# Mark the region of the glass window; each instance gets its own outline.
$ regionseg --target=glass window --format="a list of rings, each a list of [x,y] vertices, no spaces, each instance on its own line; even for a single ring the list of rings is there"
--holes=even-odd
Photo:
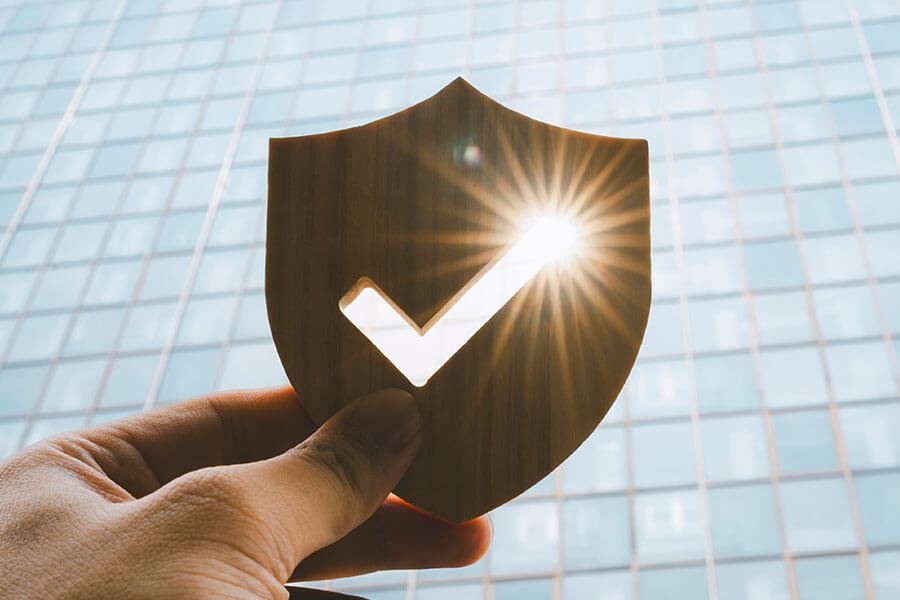
[[[900,540],[900,513],[896,510],[900,502],[900,474],[895,473],[859,474],[855,479],[855,484],[863,525],[866,543],[871,546],[896,545]]]
[[[51,223],[58,223],[64,219],[74,198],[76,188],[67,186],[62,188],[39,188],[29,203],[28,208],[22,220],[22,224]],[[20,194],[16,193],[1,200],[9,203],[11,213],[19,202]]]
[[[782,481],[781,489],[782,507],[789,550],[796,553],[823,551],[834,551],[855,548],[857,544],[846,482],[841,478],[810,480]]]
[[[863,600],[866,596],[859,570],[859,560],[856,555],[844,556],[798,559],[795,564],[800,600]]]
[[[780,470],[785,473],[793,473],[837,469],[838,465],[831,420],[827,411],[814,411],[792,412],[772,415],[772,420]]]
[[[640,356],[645,357],[680,354],[683,349],[683,337],[680,308],[678,304],[653,303],[651,306],[648,324],[640,351]]]
[[[787,210],[787,206],[783,193],[745,195],[740,198],[741,231],[746,239],[780,236],[786,236],[790,234],[790,221]],[[733,230],[729,235],[734,236]]]
[[[256,239],[261,217],[260,205],[253,206],[223,207],[218,210],[209,236],[208,246],[216,246],[246,244]]]
[[[175,303],[162,303],[158,304],[138,304],[133,306],[127,320],[120,344],[120,349],[125,351],[158,349],[162,347],[171,327],[176,307]]]
[[[715,294],[732,293],[740,291],[741,287],[737,254],[734,246],[729,245],[724,247],[687,249],[684,253],[686,288],[689,294]]]
[[[632,578],[629,571],[612,571],[610,572],[564,574],[562,581],[562,600],[583,600],[590,598],[597,600],[632,600]]]
[[[713,549],[717,557],[744,557],[779,554],[781,550],[781,541],[778,529],[778,516],[773,489],[769,483],[758,485],[709,489],[709,495]]]
[[[773,350],[762,350],[760,357],[760,369],[766,404],[770,407],[780,407],[825,404],[828,397],[823,366],[818,352],[813,346]]]
[[[165,205],[172,185],[172,178],[166,175],[147,178],[137,178],[132,180],[122,204],[121,211],[126,214],[135,213],[144,213],[161,211]]]
[[[139,279],[143,260],[133,260],[129,261],[101,263],[96,266],[83,301],[87,305],[121,303],[128,301],[131,297]]]
[[[761,36],[760,41],[764,58],[770,67],[799,63],[807,63],[809,59],[806,42],[803,33],[791,33]]]
[[[778,107],[776,116],[781,139],[785,143],[808,142],[828,139],[830,135],[830,129],[828,125],[828,118],[824,108],[820,103],[796,105]]]
[[[16,367],[4,366],[0,371],[0,416],[23,415],[29,414],[39,397],[45,380],[48,369],[46,365]]]
[[[798,219],[798,225],[804,233],[815,233],[834,230],[851,229],[854,224],[841,188],[832,187],[801,190],[794,190],[793,197]]]
[[[71,219],[96,218],[107,218],[114,213],[124,186],[124,180],[115,180],[84,185],[81,189],[76,203],[70,215]]]
[[[531,580],[507,581],[500,581],[493,584],[493,591],[492,598],[495,600],[552,600],[553,596],[553,581],[550,579],[533,579]]]
[[[260,387],[266,387],[285,384],[287,380],[274,346],[270,340],[264,343],[231,345],[227,350],[224,365],[221,370],[222,376],[218,384],[219,389],[230,389]]]
[[[887,282],[880,282],[878,287],[881,300],[881,305],[883,308],[900,306],[900,282],[891,283]],[[894,333],[900,333],[900,311],[896,310],[886,310],[886,319],[888,324],[888,328]],[[0,277],[1,282],[3,277]],[[1,308],[3,303],[0,303]]]
[[[869,257],[876,276],[881,277],[887,277],[900,275],[900,262],[897,258],[900,254],[900,229],[884,231],[872,231],[865,234],[869,249]]]
[[[637,494],[634,500],[636,549],[640,562],[657,562],[702,560],[704,555],[704,527],[698,492],[694,490]]]
[[[797,342],[812,341],[812,332],[806,296],[803,292],[787,292],[771,294],[758,294],[753,296],[760,345],[772,345]]]
[[[417,584],[416,595],[416,600],[481,600],[484,595],[483,586],[479,583],[464,583],[462,584],[425,585]]]
[[[729,481],[769,477],[769,460],[765,434],[762,419],[759,415],[747,416],[716,418],[704,418],[701,422],[706,478],[711,481]]]
[[[92,405],[105,370],[107,360],[105,358],[85,361],[59,363],[51,375],[47,390],[40,408],[41,413],[48,413],[60,411],[84,411]]]
[[[219,348],[211,349],[189,350],[177,349],[170,356],[157,398],[158,402],[163,403],[177,402],[189,398],[207,394],[214,389],[216,370],[221,352]]]
[[[752,361],[748,353],[718,356],[698,357],[694,360],[697,401],[700,413],[715,413],[759,408],[759,399]]]
[[[188,303],[179,330],[176,343],[180,345],[193,345],[221,343],[229,331],[232,321],[236,299],[232,296],[221,298],[192,298]]]
[[[705,567],[680,567],[669,569],[648,569],[639,571],[639,580],[640,600],[672,600],[674,590],[679,598],[702,600],[708,598],[707,580]]]
[[[587,569],[629,565],[631,558],[630,520],[627,497],[623,496],[575,499],[567,499],[563,506],[563,545],[564,565],[565,569]]]
[[[859,245],[853,235],[808,238],[804,240],[806,251],[806,258],[809,278],[815,284],[833,283],[864,278],[865,272]]]
[[[42,310],[70,308],[77,303],[90,271],[89,266],[77,266],[73,267],[51,268],[46,271],[39,285],[35,296],[29,310]]]
[[[886,397],[895,397],[898,393],[896,382],[887,352],[888,349],[882,341],[877,342],[834,345],[826,346],[826,357],[835,398],[838,401],[852,401]]]
[[[874,97],[870,96],[856,98],[833,100],[831,104],[832,113],[837,133],[841,137],[868,134],[882,133],[884,129],[880,111]]]
[[[800,264],[799,254],[795,240],[785,240],[783,241],[751,242],[746,244],[744,248],[748,282],[751,289],[756,290],[774,289],[788,287],[797,287],[803,285],[804,280]]]
[[[106,385],[99,405],[106,407],[134,405],[142,405],[145,401],[148,394],[159,359],[156,354],[141,356],[120,356],[114,359]]]
[[[108,225],[104,222],[98,223],[83,223],[69,224],[63,227],[50,262],[59,263],[72,261],[91,260],[96,259]]]
[[[733,149],[744,147],[772,145],[773,141],[770,124],[770,118],[767,110],[759,109],[726,114],[724,117],[729,147]]]
[[[138,298],[144,300],[153,300],[177,297],[182,290],[191,258],[190,254],[179,256],[151,256]]]
[[[8,421],[0,423],[0,460],[4,460],[13,454],[18,448],[20,439],[25,428],[25,420],[17,420],[15,421]]]
[[[27,434],[24,445],[29,445],[46,438],[71,431],[80,428],[84,426],[85,418],[82,414],[77,416],[55,417],[46,417],[35,420]]]
[[[800,146],[789,146],[784,148],[783,155],[790,182],[795,186],[815,185],[840,181],[841,170],[834,145],[823,143]]]
[[[169,206],[174,209],[185,208],[206,207],[209,203],[218,174],[217,169],[184,173],[178,181]]]
[[[719,564],[716,568],[716,581],[720,598],[731,600],[789,600],[791,596],[784,565],[781,561],[764,561],[762,562],[744,562]]]
[[[494,574],[500,575],[556,569],[557,558],[559,519],[556,503],[543,501],[529,501],[509,504],[501,507],[492,513],[495,532],[491,550],[491,567]]]
[[[857,210],[861,224],[866,227],[900,223],[900,204],[893,199],[900,197],[900,181],[892,180],[891,181],[869,182],[856,182],[852,183]]]
[[[820,330],[824,339],[829,340],[877,336],[880,332],[880,327],[872,294],[868,286],[854,286],[835,289],[820,289],[814,290],[814,297]]]
[[[205,215],[205,211],[196,211],[172,213],[167,214],[163,221],[156,244],[156,252],[166,252],[193,249]]]
[[[898,168],[887,138],[883,136],[878,136],[861,139],[842,140],[840,144],[845,170],[850,179],[860,179],[872,177],[896,177],[898,173]]]
[[[18,229],[13,236],[2,262],[4,268],[14,268],[41,265],[46,259],[56,234],[56,227],[37,229]]]
[[[727,241],[731,241],[734,236],[734,219],[727,199],[713,199],[704,201],[680,202],[679,207],[682,244],[689,245]]]
[[[869,561],[871,570],[871,574],[876,595],[878,599],[900,597],[900,570],[897,569],[897,565],[900,564],[900,552],[895,551],[893,552],[875,552],[869,555]]]
[[[154,235],[158,229],[159,220],[158,216],[148,216],[144,217],[135,217],[120,219],[113,221],[103,254],[107,257],[141,256],[149,251]]]
[[[741,295],[730,298],[705,300],[692,300],[689,306],[693,349],[697,353],[745,348],[749,347],[749,331],[748,314],[745,300]]]
[[[900,465],[900,408],[895,401],[890,403],[863,406],[843,407],[839,410],[841,431],[845,442],[848,461],[852,469],[863,469],[893,467]]]
[[[73,356],[93,354],[105,354],[112,351],[119,332],[124,314],[124,308],[89,310],[77,313],[63,351],[63,356]]]
[[[634,481],[634,487],[641,488],[674,485],[694,482],[697,478],[691,422],[636,425],[632,428],[632,442]]]
[[[672,361],[639,361],[632,370],[626,385],[630,416],[634,419],[639,419],[690,414],[690,392],[687,365],[682,359]]]
[[[567,494],[593,492],[604,492],[625,489],[627,485],[627,455],[625,443],[625,432],[623,428],[600,426],[564,463],[562,469],[563,489]]]
[[[65,333],[65,328],[69,320],[69,313],[64,314],[32,315],[24,317],[18,333],[12,343],[7,359],[10,362],[38,360],[46,360],[54,357],[57,353]]]
[[[729,156],[731,160],[731,178],[737,192],[765,188],[776,188],[782,186],[781,170],[775,150],[767,149],[765,150],[744,150],[732,152]]]
[[[242,299],[236,320],[235,330],[233,335],[235,339],[248,339],[269,337],[270,333],[269,328],[264,294],[258,293],[246,294]]]
[[[0,296],[0,314],[13,314],[23,310],[29,297],[38,273],[37,271],[29,271],[25,272],[20,272],[0,273],[0,288],[3,292]]]

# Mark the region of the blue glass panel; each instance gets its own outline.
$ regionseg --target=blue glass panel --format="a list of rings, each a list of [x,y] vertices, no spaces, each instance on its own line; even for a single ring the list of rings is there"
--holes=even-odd
[[[563,463],[563,488],[566,494],[592,492],[601,492],[625,489],[627,485],[627,454],[625,444],[625,432],[623,428],[601,426]]]
[[[46,365],[16,367],[4,366],[0,371],[0,416],[21,415],[28,415],[39,398],[48,370]]]
[[[635,543],[638,560],[650,563],[702,559],[704,555],[704,527],[698,491],[693,490],[670,492],[644,493],[635,495],[634,513],[635,523]]]
[[[782,503],[788,546],[794,553],[833,550],[844,550],[856,548],[857,543],[846,482],[840,478],[828,479],[783,481],[781,487]]]
[[[798,582],[800,600],[862,600],[866,597],[859,569],[859,564],[857,555],[801,559],[796,562],[795,566]]]
[[[854,401],[874,398],[895,397],[898,393],[897,384],[888,354],[888,347],[880,340],[876,342],[833,345],[826,346],[826,356],[833,392],[837,401]]]
[[[896,401],[881,404],[847,407],[842,407],[839,411],[840,426],[846,449],[848,462],[851,468],[858,469],[893,467],[900,466],[900,407]]]
[[[52,374],[42,403],[40,407],[40,412],[49,413],[61,411],[84,411],[92,405],[106,369],[106,358],[75,362],[65,362],[58,364]]]
[[[769,476],[769,460],[763,423],[759,415],[747,416],[711,418],[704,418],[701,423],[706,478],[712,481],[728,481],[764,478]]]
[[[556,569],[559,540],[559,516],[556,503],[543,501],[527,501],[505,505],[491,513],[494,525],[494,538],[490,552],[492,574],[501,575]]]
[[[837,469],[838,463],[831,420],[827,412],[823,410],[785,413],[772,415],[772,421],[780,470],[787,474],[791,473]]]
[[[683,567],[685,568],[641,570],[639,574],[639,600],[702,600],[708,597],[706,571],[705,567]]]
[[[563,560],[565,569],[578,569],[603,568],[629,565],[631,556],[631,541],[628,499],[624,496],[598,498],[568,499],[563,506]]]
[[[731,600],[787,600],[791,598],[785,567],[781,561],[765,561],[718,564],[716,568],[716,580],[720,598]]]
[[[778,554],[781,549],[781,541],[778,529],[778,517],[773,490],[770,484],[748,486],[709,489],[710,514],[713,548],[717,557],[742,557]]]

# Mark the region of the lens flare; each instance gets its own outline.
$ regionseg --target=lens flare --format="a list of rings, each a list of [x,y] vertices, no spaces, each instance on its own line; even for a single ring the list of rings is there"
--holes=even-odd
[[[363,278],[340,300],[339,306],[345,316],[416,386],[424,386],[433,374],[442,366],[531,280],[547,265],[571,254],[577,245],[578,233],[573,223],[557,214],[537,217],[515,244],[488,264],[468,283],[423,327],[419,327],[371,280]]]

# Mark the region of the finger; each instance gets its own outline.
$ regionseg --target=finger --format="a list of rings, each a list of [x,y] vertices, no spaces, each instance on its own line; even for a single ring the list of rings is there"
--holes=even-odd
[[[291,580],[319,580],[354,576],[379,570],[460,567],[474,563],[487,551],[491,537],[491,527],[487,517],[459,524],[451,523],[422,511],[392,496],[367,521],[340,540],[314,553],[302,561],[292,575]]]
[[[287,575],[309,554],[340,539],[371,516],[381,504],[406,470],[418,449],[421,433],[418,407],[411,395],[399,390],[382,390],[355,401],[340,411],[304,442],[283,454],[264,461],[207,470],[177,480],[161,494],[163,502],[172,503],[166,495],[175,494],[175,503],[182,497],[187,504],[198,498],[220,498],[218,515],[206,514],[237,537],[249,539],[259,536],[261,524],[266,523],[278,531],[277,554],[274,558]],[[261,555],[260,560],[272,559]]]
[[[290,386],[270,389],[233,391],[198,398],[85,431],[83,436],[94,442],[95,458],[107,475],[137,497],[144,495],[185,473],[209,466],[247,462],[273,457],[294,446],[307,437],[315,428]]]

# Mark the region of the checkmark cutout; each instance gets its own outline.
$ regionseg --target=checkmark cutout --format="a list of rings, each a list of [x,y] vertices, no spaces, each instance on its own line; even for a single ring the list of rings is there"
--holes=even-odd
[[[339,301],[339,308],[348,320],[415,386],[422,387],[455,353],[535,276],[547,265],[558,260],[571,251],[577,242],[577,231],[570,221],[556,215],[539,217],[515,243],[488,263],[423,326],[419,326],[369,277],[361,277]]]

